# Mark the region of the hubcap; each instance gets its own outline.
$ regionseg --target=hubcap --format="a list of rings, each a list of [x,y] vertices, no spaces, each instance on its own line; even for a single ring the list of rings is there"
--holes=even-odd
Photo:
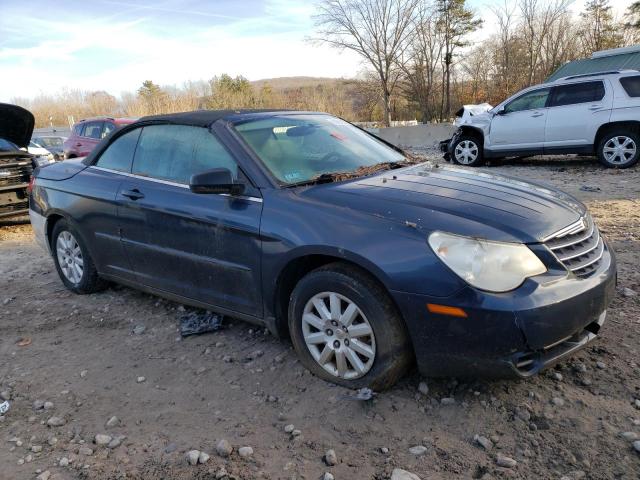
[[[478,148],[475,142],[468,140],[464,140],[456,145],[454,153],[456,159],[459,163],[464,164],[469,164],[473,162],[477,159],[478,155]]]
[[[78,243],[73,235],[69,231],[64,231],[57,237],[56,248],[58,262],[63,273],[67,280],[74,284],[78,284],[81,280],[83,273],[83,259],[82,252]]]
[[[371,368],[375,359],[376,347],[373,330],[365,315],[356,304],[344,296],[334,292],[322,292],[312,297],[305,306],[302,321],[302,328],[304,340],[309,351],[316,362],[332,375],[344,379],[354,379],[364,376]]]
[[[620,165],[626,164],[633,159],[636,153],[637,146],[634,140],[626,136],[617,136],[610,139],[605,143],[603,151],[604,156],[607,162],[611,164]]]

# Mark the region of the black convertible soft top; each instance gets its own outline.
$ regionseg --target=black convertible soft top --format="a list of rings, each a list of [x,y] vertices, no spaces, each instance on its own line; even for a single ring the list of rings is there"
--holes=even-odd
[[[291,113],[304,113],[296,111],[272,109],[240,109],[238,110],[200,110],[149,116],[140,118],[136,123],[160,122],[204,127],[208,127],[218,120],[224,118],[232,116],[243,115],[278,113],[288,112]]]

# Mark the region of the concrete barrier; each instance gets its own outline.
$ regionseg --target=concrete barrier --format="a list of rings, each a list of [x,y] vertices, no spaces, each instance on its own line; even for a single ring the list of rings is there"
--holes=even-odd
[[[400,147],[415,147],[424,148],[437,147],[440,141],[451,137],[456,128],[451,124],[446,124],[426,124],[413,126],[381,128],[376,129],[374,128],[368,130],[388,142]]]

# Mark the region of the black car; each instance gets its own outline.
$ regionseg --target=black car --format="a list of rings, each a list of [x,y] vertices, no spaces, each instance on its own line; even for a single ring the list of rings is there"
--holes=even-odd
[[[28,146],[34,126],[34,118],[30,111],[18,106],[0,103],[0,219],[28,215],[28,187],[34,167],[36,167],[34,156],[25,150]]]
[[[584,206],[573,197],[549,187],[502,176],[417,162],[395,147],[338,118],[319,113],[270,111],[200,111],[143,118],[106,138],[84,161],[67,161],[37,171],[31,197],[31,219],[38,240],[51,253],[63,284],[76,293],[92,293],[111,280],[181,302],[264,325],[279,336],[290,335],[303,364],[320,377],[350,387],[389,388],[416,359],[420,371],[427,375],[476,375],[528,377],[593,341],[602,326],[616,283],[615,257]]]

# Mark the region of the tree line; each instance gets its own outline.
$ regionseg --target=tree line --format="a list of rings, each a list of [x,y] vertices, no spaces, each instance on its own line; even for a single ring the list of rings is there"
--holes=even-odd
[[[147,79],[136,92],[124,92],[119,99],[103,91],[93,92],[66,90],[57,95],[42,95],[32,99],[13,99],[35,113],[37,126],[64,125],[71,116],[76,120],[97,115],[139,116],[197,109],[276,108],[325,111],[352,121],[374,121],[388,126],[392,120],[446,121],[462,104],[485,102],[495,104],[522,88],[541,82],[560,66],[569,61],[590,56],[595,51],[640,43],[640,1],[633,3],[621,18],[615,18],[610,0],[589,0],[580,14],[576,16],[570,10],[572,0],[503,0],[491,7],[490,25],[484,23],[464,0],[320,0],[315,18],[316,32],[308,41],[354,52],[362,58],[365,69],[357,79],[293,79],[284,85],[276,79],[271,82],[251,82],[241,76],[219,75],[208,81],[187,82],[181,87],[163,87]],[[473,43],[474,33],[486,27],[494,30],[481,41]]]

